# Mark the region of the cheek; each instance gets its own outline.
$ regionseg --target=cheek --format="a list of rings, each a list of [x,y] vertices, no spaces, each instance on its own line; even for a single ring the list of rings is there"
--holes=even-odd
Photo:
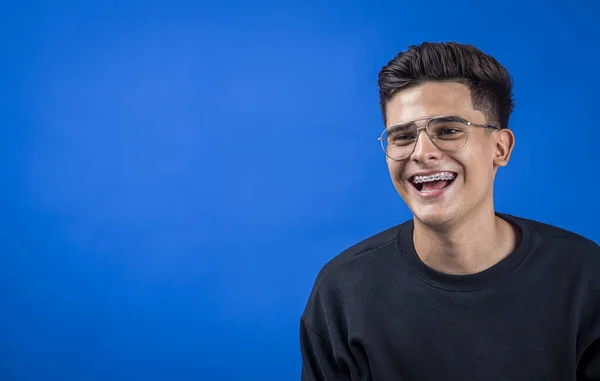
[[[387,160],[388,168],[391,177],[394,182],[399,182],[400,180],[403,168],[403,165],[388,158]]]
[[[473,160],[466,165],[466,179],[468,184],[473,188],[475,188],[481,191],[485,191],[492,185],[493,181],[493,168],[492,163],[485,159],[478,160]]]

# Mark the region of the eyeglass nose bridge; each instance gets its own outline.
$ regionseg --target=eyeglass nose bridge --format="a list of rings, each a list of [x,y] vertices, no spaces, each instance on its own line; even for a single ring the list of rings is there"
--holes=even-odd
[[[436,143],[433,137],[429,134],[428,127],[429,121],[427,121],[427,123],[422,127],[417,127],[416,130],[416,137],[414,141],[413,146],[411,152],[405,157],[408,157],[413,154],[419,141],[420,133],[420,131],[424,130],[427,137],[431,142],[437,149],[440,149]]]

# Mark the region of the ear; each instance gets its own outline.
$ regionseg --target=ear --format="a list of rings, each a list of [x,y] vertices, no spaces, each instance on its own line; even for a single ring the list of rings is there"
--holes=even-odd
[[[515,139],[514,135],[512,131],[508,129],[502,129],[496,132],[494,160],[493,161],[495,167],[502,167],[507,165],[508,163],[515,144]]]

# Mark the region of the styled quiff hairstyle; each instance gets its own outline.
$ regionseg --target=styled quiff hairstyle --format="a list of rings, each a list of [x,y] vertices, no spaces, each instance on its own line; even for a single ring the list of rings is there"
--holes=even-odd
[[[420,45],[409,47],[407,51],[398,53],[379,73],[378,80],[380,103],[384,123],[387,127],[386,106],[392,97],[400,90],[427,82],[455,82],[463,84],[469,87],[474,109],[481,111],[488,117],[488,123],[496,123],[499,128],[508,128],[509,119],[514,107],[514,102],[512,93],[513,81],[507,70],[494,58],[488,55],[471,45],[466,45],[453,42],[443,43],[435,43],[425,42]]]

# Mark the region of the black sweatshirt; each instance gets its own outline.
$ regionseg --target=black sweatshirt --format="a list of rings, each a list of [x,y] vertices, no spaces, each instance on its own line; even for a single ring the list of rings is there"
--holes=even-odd
[[[302,380],[447,381],[600,380],[600,247],[592,241],[568,231],[538,222],[498,213],[497,215],[517,225],[522,230],[522,241],[514,252],[487,270],[472,275],[454,275],[441,273],[425,265],[415,251],[412,239],[413,224],[412,220],[371,237],[339,254],[325,265],[318,275],[300,322],[300,342],[302,358]]]

